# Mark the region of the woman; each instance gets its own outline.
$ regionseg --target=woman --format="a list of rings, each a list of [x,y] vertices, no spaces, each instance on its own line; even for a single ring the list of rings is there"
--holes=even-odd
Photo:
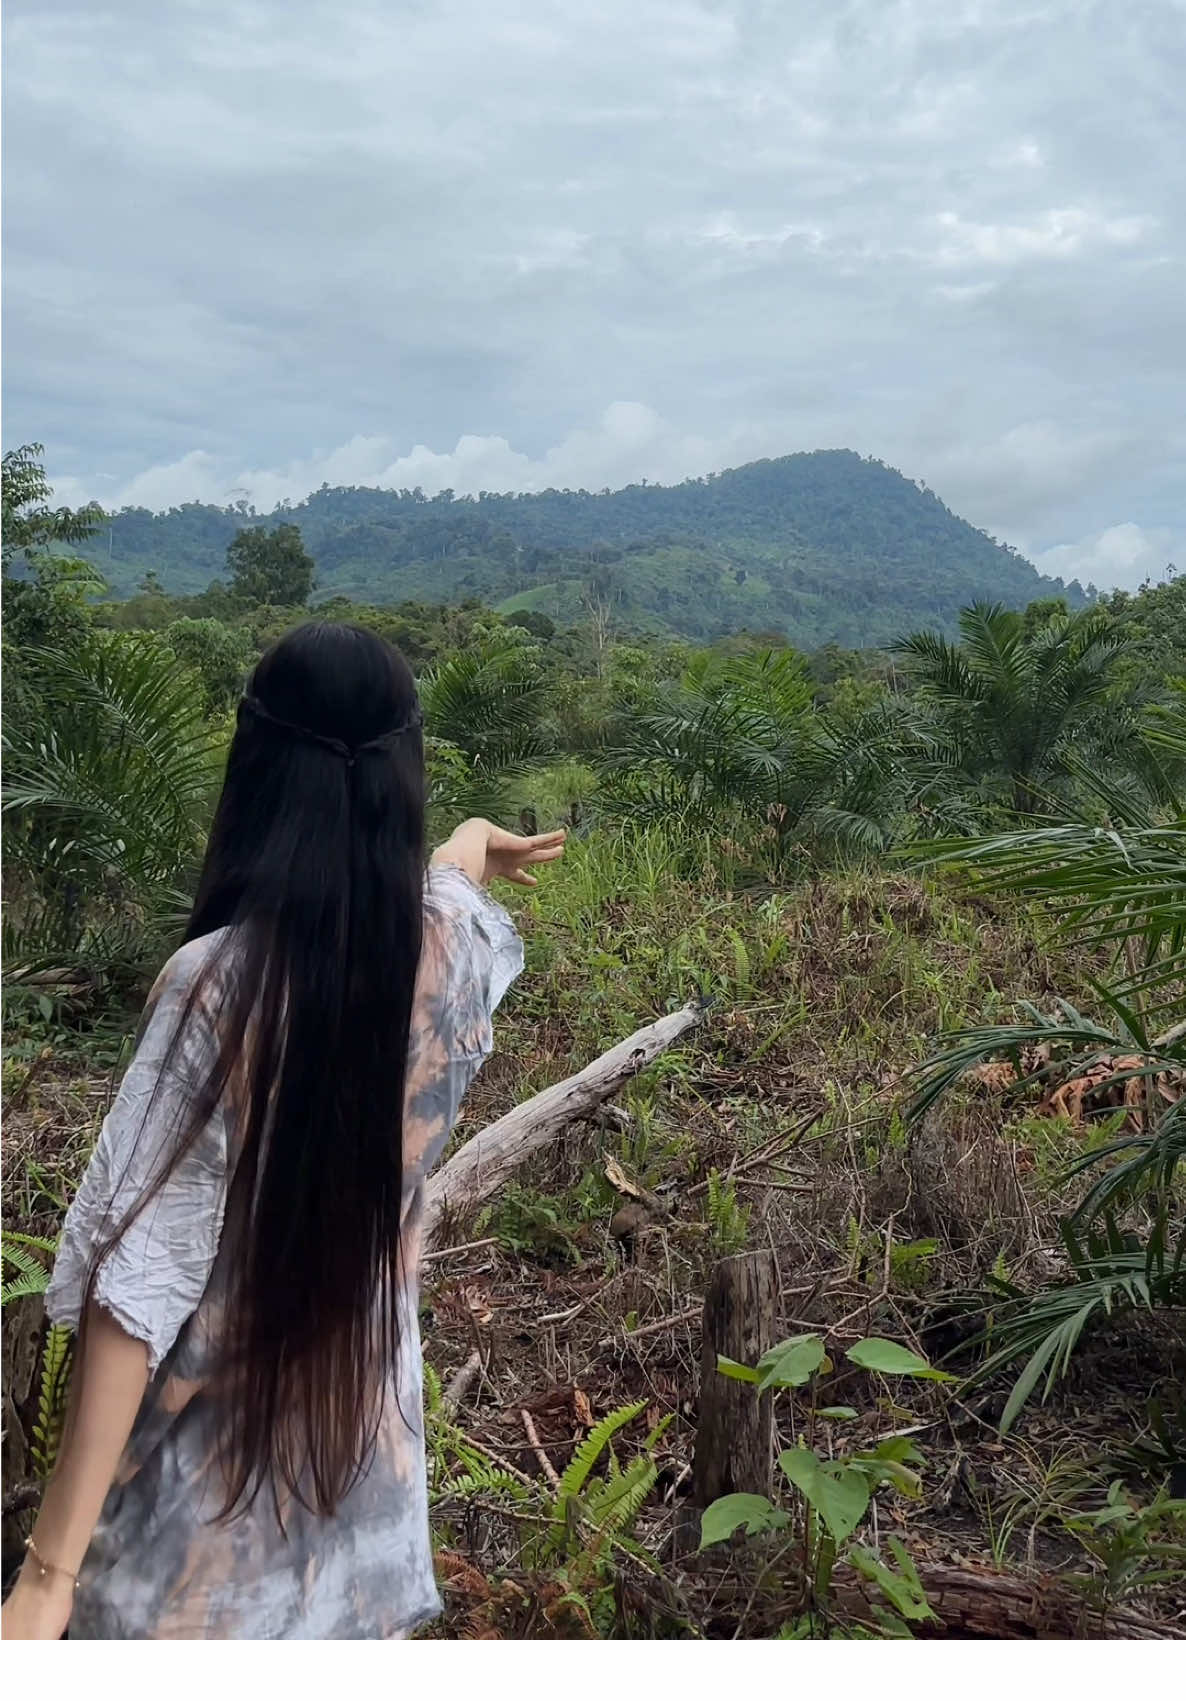
[[[137,1638],[386,1638],[404,1636],[439,1610],[429,1549],[416,1280],[425,1175],[447,1140],[465,1089],[491,1048],[491,1016],[523,962],[511,919],[484,891],[496,875],[532,886],[527,867],[562,855],[563,833],[519,839],[484,822],[467,822],[423,867],[424,763],[415,685],[403,658],[374,634],[342,624],[307,624],[284,638],[260,660],[242,703],[187,938],[153,987],[138,1047],[64,1228],[46,1308],[79,1331],[67,1435],[2,1625],[8,1637]]]

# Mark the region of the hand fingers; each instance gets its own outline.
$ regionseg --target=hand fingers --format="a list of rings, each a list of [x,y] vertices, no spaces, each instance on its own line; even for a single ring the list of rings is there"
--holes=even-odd
[[[505,876],[510,882],[528,887],[535,887],[538,883],[535,877],[526,874],[522,868],[517,868]]]
[[[557,845],[549,848],[539,848],[531,850],[523,860],[531,864],[554,861],[560,858],[564,853],[564,845]]]
[[[566,829],[560,829],[549,833],[525,836],[501,832],[494,842],[494,848],[522,853],[555,846],[562,849],[566,836]]]

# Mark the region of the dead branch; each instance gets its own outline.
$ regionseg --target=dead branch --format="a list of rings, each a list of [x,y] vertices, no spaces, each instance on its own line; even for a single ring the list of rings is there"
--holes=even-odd
[[[482,1368],[482,1354],[476,1347],[452,1377],[443,1394],[443,1404],[450,1411],[455,1409],[472,1384],[477,1378]]]
[[[704,1019],[704,1006],[690,1005],[643,1028],[589,1064],[577,1074],[550,1087],[508,1113],[465,1144],[427,1184],[425,1214],[425,1245],[430,1245],[443,1212],[466,1214],[495,1194],[528,1156],[555,1140],[567,1127],[590,1116],[608,1098]]]
[[[520,1408],[520,1417],[529,1442],[545,1477],[554,1491],[559,1491],[560,1485],[559,1477],[541,1444],[531,1416],[526,1409]]]
[[[498,1244],[498,1236],[492,1236],[439,1249],[435,1251],[424,1255],[422,1262],[427,1263],[437,1262],[452,1256]]]

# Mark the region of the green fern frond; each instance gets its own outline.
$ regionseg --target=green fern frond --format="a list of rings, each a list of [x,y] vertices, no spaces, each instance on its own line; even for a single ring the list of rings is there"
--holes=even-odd
[[[574,1454],[560,1481],[557,1497],[558,1506],[580,1494],[589,1476],[612,1437],[645,1410],[647,1402],[643,1400],[619,1409],[608,1415],[597,1424]]]
[[[52,1473],[59,1448],[64,1420],[72,1357],[72,1331],[67,1325],[55,1324],[47,1332],[42,1358],[37,1420],[33,1426],[31,1456],[37,1474],[44,1479]]]
[[[4,1231],[2,1244],[5,1251],[10,1246],[15,1245],[40,1251],[50,1255],[57,1251],[57,1240],[42,1236],[38,1236],[12,1230]]]
[[[44,1293],[48,1284],[48,1276],[43,1270],[35,1274],[23,1274],[3,1284],[1,1303],[5,1305],[15,1302],[23,1298],[40,1295]]]
[[[748,1231],[750,1213],[748,1208],[741,1205],[737,1198],[736,1185],[732,1179],[723,1178],[713,1169],[707,1178],[706,1211],[714,1246],[722,1254],[738,1252],[744,1245]]]
[[[648,1454],[652,1452],[674,1420],[674,1411],[662,1417],[649,1434],[643,1444],[643,1451]]]
[[[505,1494],[519,1501],[526,1499],[525,1487],[506,1471],[493,1467],[487,1470],[471,1471],[451,1480],[442,1487],[441,1493],[465,1499],[482,1494]]]
[[[654,1486],[657,1476],[657,1467],[653,1458],[644,1453],[638,1456],[614,1479],[608,1479],[586,1497],[585,1510],[589,1522],[600,1531],[614,1535],[629,1530]]]
[[[16,1272],[3,1282],[0,1304],[8,1304],[22,1298],[44,1293],[49,1283],[50,1273],[45,1264],[28,1250],[30,1246],[51,1255],[54,1250],[54,1242],[8,1231],[0,1244],[4,1263]]]

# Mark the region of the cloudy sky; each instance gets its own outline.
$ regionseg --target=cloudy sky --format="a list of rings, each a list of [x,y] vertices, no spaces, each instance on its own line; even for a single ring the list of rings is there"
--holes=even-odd
[[[6,7],[4,444],[41,439],[61,498],[149,505],[250,496],[261,509],[329,481],[479,490],[668,480],[797,449],[847,446],[889,461],[1049,570],[1115,585],[1186,560],[1186,135],[1186,0],[223,0],[9,0]]]

